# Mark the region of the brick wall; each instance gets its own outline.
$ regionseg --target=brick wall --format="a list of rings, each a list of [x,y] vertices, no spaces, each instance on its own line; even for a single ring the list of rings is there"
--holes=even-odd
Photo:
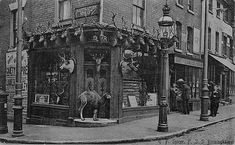
[[[6,61],[5,55],[7,50],[9,46],[9,30],[10,16],[9,12],[8,5],[10,1],[6,0],[2,0],[1,2],[0,0],[0,35],[0,67],[1,65],[0,74],[0,88],[1,86],[4,90],[5,88],[5,59]]]
[[[194,3],[194,14],[191,13],[187,11],[187,1],[184,1],[183,6],[183,8],[177,6],[175,0],[171,0],[173,1],[168,1],[168,4],[171,9],[170,16],[176,21],[180,21],[182,24],[182,33],[187,36],[187,26],[194,28],[194,27],[200,30],[201,26],[201,1],[195,0]],[[118,13],[118,15],[116,19],[116,23],[120,28],[121,26],[121,18],[123,15],[127,21],[128,19],[128,25],[130,26],[132,22],[132,0],[105,0],[104,3],[103,22],[107,23],[111,23],[111,21],[112,13],[110,12]],[[165,0],[146,0],[146,19],[145,26],[152,34],[153,27],[157,28],[158,30],[158,21],[161,16],[162,18],[163,12],[162,14],[162,9],[165,4]],[[186,41],[185,41],[183,42],[182,43],[182,50],[186,52]],[[200,56],[196,55],[192,57],[200,58],[198,57]]]

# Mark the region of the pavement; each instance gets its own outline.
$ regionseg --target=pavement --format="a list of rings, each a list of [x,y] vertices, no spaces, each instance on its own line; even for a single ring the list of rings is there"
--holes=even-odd
[[[200,110],[191,112],[187,115],[175,112],[168,114],[168,125],[169,131],[164,133],[164,132],[157,132],[158,120],[158,116],[147,118],[137,120],[120,124],[116,124],[111,126],[90,128],[72,127],[55,126],[41,125],[23,124],[23,128],[24,136],[18,137],[12,137],[12,133],[13,123],[8,121],[8,127],[9,133],[5,134],[0,134],[0,142],[4,143],[41,144],[109,144],[128,143],[149,141],[167,139],[172,138],[176,136],[180,136],[184,134],[195,130],[201,128],[224,121],[229,120],[235,118],[235,104],[230,105],[222,106],[219,107],[219,114],[215,117],[209,117],[209,121],[200,121]]]

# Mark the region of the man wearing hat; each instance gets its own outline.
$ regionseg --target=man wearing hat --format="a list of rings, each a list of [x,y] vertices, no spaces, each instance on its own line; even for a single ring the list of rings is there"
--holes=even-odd
[[[189,114],[189,92],[190,88],[183,79],[178,79],[180,80],[176,80],[178,81],[176,82],[179,87],[179,88],[182,92],[182,103],[183,107],[182,108],[182,112],[185,114]]]

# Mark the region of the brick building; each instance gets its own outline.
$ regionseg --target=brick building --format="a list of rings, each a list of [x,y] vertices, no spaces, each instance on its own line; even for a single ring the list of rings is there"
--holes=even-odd
[[[86,90],[95,90],[101,96],[107,92],[111,94],[112,98],[100,110],[99,117],[103,118],[114,119],[118,122],[126,121],[142,117],[152,116],[157,114],[160,86],[160,50],[155,29],[158,29],[158,21],[162,14],[162,9],[166,0],[64,0],[23,0],[23,13],[25,37],[24,54],[23,64],[24,86],[24,103],[25,108],[24,113],[29,123],[63,125],[71,118],[79,118],[77,101],[76,97]],[[190,110],[198,110],[200,107],[200,98],[202,77],[202,64],[201,53],[204,47],[203,42],[203,6],[202,1],[194,0],[183,1],[181,0],[167,1],[171,9],[170,14],[175,22],[175,33],[179,39],[179,42],[175,44],[169,61],[170,69],[170,74],[168,90],[172,84],[182,77],[189,85],[191,89],[190,96]],[[10,47],[7,54],[7,58],[14,57],[14,53],[17,40],[16,35],[17,3],[12,0],[6,13],[10,11],[8,34],[4,33],[10,38],[8,43]],[[6,86],[7,90],[12,94],[9,98],[9,104],[11,104],[14,91],[8,88],[14,88],[13,78],[14,72],[14,64],[10,65],[4,62],[6,66],[13,69],[6,76],[7,81]],[[75,69],[65,70],[60,70],[61,62],[62,58],[75,62]],[[169,98],[168,102],[172,111],[178,111],[171,105],[176,103]],[[85,113],[84,117],[92,117],[92,113]],[[6,0],[2,0],[0,3],[6,3]],[[88,106],[85,112],[89,111],[90,107]],[[8,106],[11,113],[11,109],[11,105]],[[134,38],[134,43],[130,40]],[[167,97],[171,98],[170,93]],[[115,20],[115,26],[112,20]]]
[[[208,3],[209,3],[208,12],[208,39],[209,61],[209,79],[216,83],[220,85],[222,92],[222,94],[221,99],[225,101],[229,101],[232,96],[234,96],[234,75],[235,70],[234,59],[234,39],[233,32],[234,10],[234,1],[228,0],[209,0]]]

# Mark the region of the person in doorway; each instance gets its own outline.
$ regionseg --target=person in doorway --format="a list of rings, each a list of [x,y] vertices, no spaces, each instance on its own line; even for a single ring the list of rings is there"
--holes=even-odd
[[[182,104],[183,108],[182,109],[182,113],[187,114],[189,114],[189,94],[190,88],[183,79],[179,79],[178,81],[177,79],[177,86],[178,84],[180,91],[181,89],[182,95]]]
[[[215,85],[214,88],[213,94],[211,96],[211,108],[212,106],[211,111],[211,116],[214,117],[216,116],[218,111],[220,99],[221,94],[220,90],[219,85]]]

